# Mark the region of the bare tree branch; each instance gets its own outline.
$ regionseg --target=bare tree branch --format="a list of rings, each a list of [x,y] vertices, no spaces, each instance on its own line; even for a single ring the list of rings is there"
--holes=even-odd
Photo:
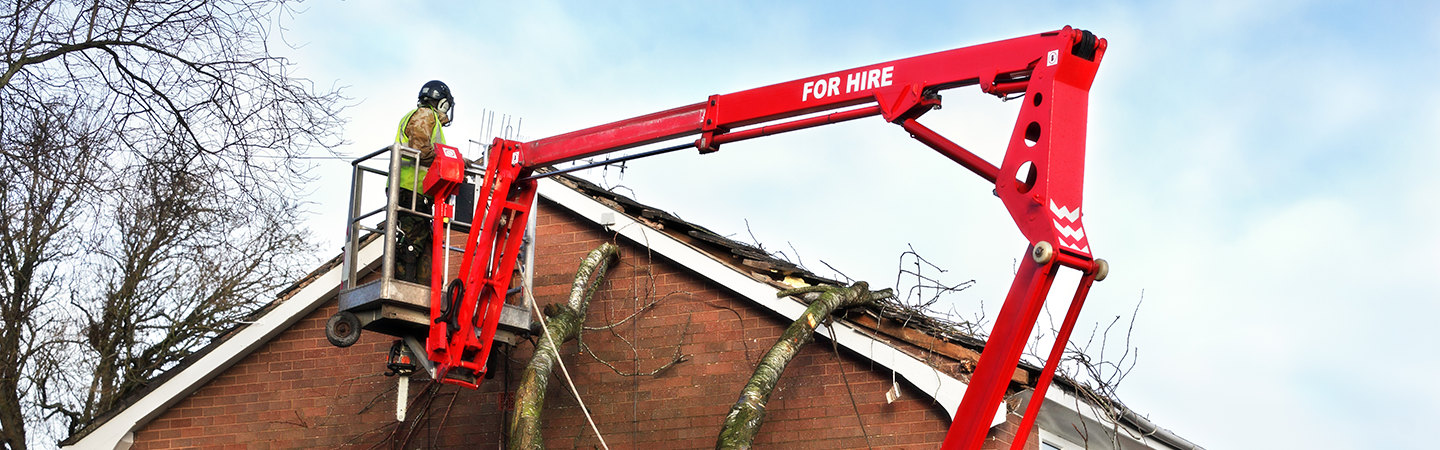
[[[297,199],[309,167],[297,157],[313,149],[331,149],[341,144],[343,97],[338,90],[318,90],[307,80],[294,77],[292,63],[269,52],[267,40],[277,19],[293,11],[285,0],[153,1],[88,1],[18,0],[0,11],[0,188],[0,358],[0,448],[19,449],[75,431],[259,307],[312,259]]]
[[[776,343],[762,358],[750,379],[742,390],[736,403],[731,409],[717,438],[716,449],[749,449],[765,418],[767,402],[786,366],[803,347],[814,340],[816,326],[830,317],[834,311],[870,304],[881,298],[893,297],[893,291],[889,289],[871,292],[866,282],[858,282],[849,287],[817,286],[781,291],[776,296],[783,296],[810,294],[805,298],[812,300],[810,306],[782,335]]]
[[[515,405],[509,433],[509,449],[544,449],[541,433],[542,415],[550,372],[559,358],[559,345],[579,335],[591,298],[603,280],[609,268],[618,257],[618,247],[606,242],[590,253],[579,265],[567,304],[546,304],[545,313],[550,319],[526,368],[515,391]]]

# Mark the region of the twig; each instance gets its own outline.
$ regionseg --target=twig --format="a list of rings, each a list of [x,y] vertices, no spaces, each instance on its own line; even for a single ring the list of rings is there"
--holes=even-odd
[[[852,278],[840,271],[823,260],[819,261],[831,270],[845,279],[847,283],[852,283],[855,281]]]
[[[743,219],[745,224],[747,232],[750,236],[756,247],[763,252],[768,253],[763,246],[754,235],[751,229],[747,219]]]
[[[400,422],[394,422],[392,421],[378,426],[367,431],[353,436],[335,448],[343,448],[362,438],[372,434],[384,428],[392,426],[398,426]]]
[[[787,240],[787,244],[792,250],[796,256],[796,264],[807,271],[810,271],[805,265],[797,249],[793,246],[794,245]]]
[[[283,424],[294,425],[303,428],[310,428],[310,426],[305,422],[304,418],[300,416],[298,410],[291,409],[292,414],[294,414],[296,418],[294,421],[289,420],[275,421],[270,421],[269,423]]]
[[[748,339],[746,337],[746,327],[744,322],[744,318],[740,312],[734,308],[721,304],[717,304],[713,301],[708,301],[704,303],[711,307],[729,310],[736,316],[741,328],[741,338],[740,340],[744,349],[746,361],[754,361],[749,355]]]
[[[355,414],[358,415],[365,413],[375,405],[383,398],[388,394],[396,389],[397,385],[392,384],[390,387],[373,397],[361,410]]]
[[[674,291],[653,300],[646,305],[620,321],[608,325],[597,327],[582,327],[587,331],[599,331],[612,329],[649,310],[661,301],[672,295],[681,294],[694,296],[691,293],[683,291]]]
[[[654,376],[659,374],[673,366],[679,363],[687,361],[689,355],[684,355],[681,351],[684,342],[684,338],[688,335],[688,329],[692,321],[687,317],[687,323],[681,334],[680,340],[675,347],[675,354],[669,362],[654,370],[647,373],[627,373],[617,368],[612,364],[596,355],[589,347],[580,341],[580,348],[597,361],[612,369],[616,373],[623,376]]]

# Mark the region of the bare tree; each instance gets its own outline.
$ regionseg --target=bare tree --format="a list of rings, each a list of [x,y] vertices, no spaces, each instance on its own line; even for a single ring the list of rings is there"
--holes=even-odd
[[[307,81],[289,76],[290,62],[270,54],[267,43],[278,16],[291,12],[286,1],[264,0],[197,1],[165,0],[140,3],[127,1],[59,2],[52,0],[21,0],[1,18],[10,30],[2,44],[5,66],[0,78],[0,100],[8,110],[14,104],[33,103],[38,94],[62,96],[90,106],[95,113],[107,115],[108,127],[121,146],[142,159],[166,158],[173,162],[197,158],[234,163],[226,168],[244,176],[235,182],[251,189],[278,180],[264,170],[297,169],[292,159],[272,157],[301,155],[310,145],[336,146],[341,123],[337,104],[344,99],[335,91],[316,93]],[[184,144],[172,150],[152,153],[173,143]]]
[[[44,112],[46,105],[38,108],[7,109],[0,124],[0,191],[0,444],[9,449],[26,449],[26,425],[35,419],[40,404],[39,387],[46,385],[57,375],[59,347],[64,345],[65,317],[57,313],[64,295],[61,282],[63,261],[77,254],[80,248],[72,238],[75,221],[72,215],[81,209],[87,183],[95,181],[91,166],[71,168],[51,163],[46,158],[98,160],[105,154],[86,134]]]
[[[115,406],[118,401],[254,310],[276,289],[294,280],[296,264],[310,248],[294,226],[298,221],[293,204],[281,201],[227,205],[230,199],[196,174],[147,163],[131,169],[139,174],[132,179],[167,179],[169,183],[157,186],[123,186],[115,192],[113,205],[100,211],[111,225],[110,233],[90,236],[100,238],[89,260],[79,268],[70,303],[79,314],[86,359],[76,362],[93,374],[83,399],[72,401],[74,409],[57,405],[53,408],[71,418],[73,427]]]
[[[0,12],[0,176],[0,315],[0,447],[19,450],[40,442],[29,429],[53,438],[59,417],[71,433],[264,303],[273,292],[292,281],[309,251],[297,201],[308,167],[296,156],[339,145],[344,97],[335,89],[320,89],[291,75],[292,63],[271,54],[268,41],[292,6],[283,0],[159,1],[89,1],[19,0]]]

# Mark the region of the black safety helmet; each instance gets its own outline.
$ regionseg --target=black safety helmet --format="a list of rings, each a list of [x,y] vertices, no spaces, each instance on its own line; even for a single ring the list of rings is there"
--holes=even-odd
[[[438,80],[433,80],[424,84],[419,92],[418,99],[419,106],[432,106],[445,115],[446,119],[442,126],[448,126],[454,117],[453,106],[454,108],[454,99],[451,94],[450,90],[446,84]]]

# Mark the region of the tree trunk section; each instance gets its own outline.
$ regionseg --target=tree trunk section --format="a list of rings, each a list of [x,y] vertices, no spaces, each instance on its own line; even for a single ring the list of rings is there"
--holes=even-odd
[[[873,292],[869,291],[867,282],[858,282],[849,287],[813,287],[782,291],[776,294],[782,296],[819,292],[818,299],[814,300],[803,314],[794,322],[760,361],[752,377],[743,389],[736,403],[729,412],[717,440],[716,449],[749,449],[762,424],[766,413],[765,408],[771,394],[786,366],[803,347],[813,341],[816,326],[835,311],[872,303],[879,299],[894,296],[890,289]]]
[[[547,318],[546,332],[542,335],[532,358],[521,377],[515,393],[516,399],[509,431],[509,450],[543,449],[541,412],[543,412],[546,390],[552,368],[559,359],[558,346],[578,336],[584,322],[590,299],[605,276],[608,269],[618,258],[618,247],[607,242],[593,251],[581,262],[576,274],[567,304],[546,304],[544,313]]]

